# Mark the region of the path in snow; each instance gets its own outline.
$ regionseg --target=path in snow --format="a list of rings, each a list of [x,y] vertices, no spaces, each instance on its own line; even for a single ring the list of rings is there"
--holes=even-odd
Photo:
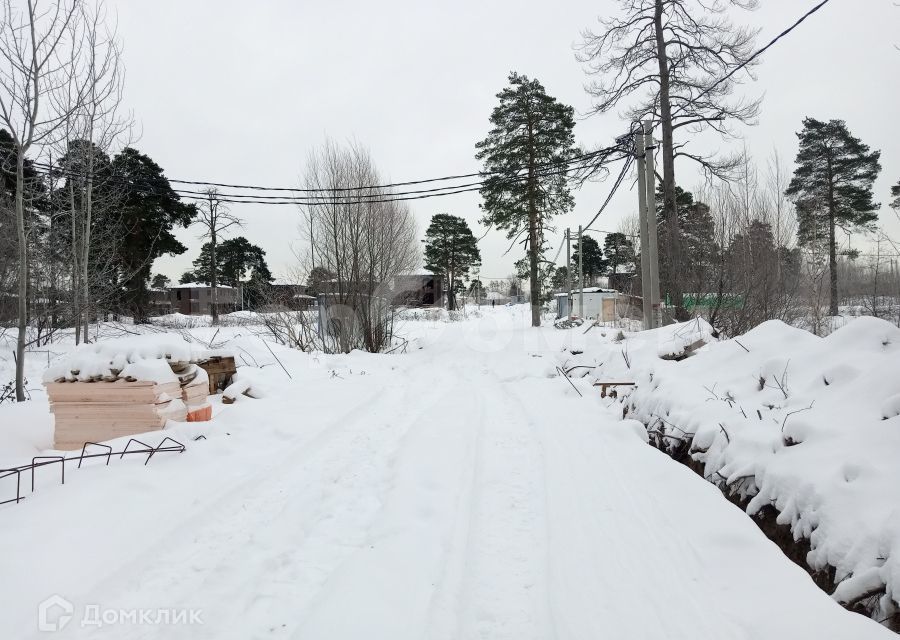
[[[564,381],[547,377],[549,355],[560,348],[560,334],[551,329],[529,334],[513,317],[500,325],[491,341],[478,321],[447,326],[421,350],[405,356],[365,360],[373,372],[344,389],[339,402],[314,403],[314,387],[285,386],[293,397],[246,402],[269,427],[222,462],[215,482],[184,467],[198,462],[189,457],[159,467],[133,498],[149,510],[148,522],[164,518],[165,529],[132,527],[129,511],[120,512],[122,530],[137,537],[116,551],[105,547],[117,533],[96,524],[103,506],[85,497],[78,483],[44,492],[35,502],[0,515],[17,518],[10,535],[22,535],[32,518],[51,513],[54,500],[74,500],[82,517],[65,525],[80,530],[79,551],[104,559],[104,568],[76,594],[78,603],[100,603],[105,610],[177,606],[203,609],[203,626],[67,627],[58,637],[369,639],[598,639],[890,638],[891,633],[838,607],[708,483],[644,444],[627,425],[616,421],[596,397],[579,398]],[[6,601],[27,614],[32,594],[57,592],[64,587],[50,572],[32,577],[21,595],[11,589]],[[192,502],[165,502],[167,474],[179,474],[180,491],[204,496]],[[3,637],[28,637],[34,625],[23,613],[12,627],[0,620]],[[313,408],[299,411],[295,402],[307,393]],[[113,469],[93,485],[117,482]],[[203,468],[217,464],[212,448]]]

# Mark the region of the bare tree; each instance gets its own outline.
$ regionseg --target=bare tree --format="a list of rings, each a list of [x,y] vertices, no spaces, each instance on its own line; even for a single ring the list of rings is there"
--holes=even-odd
[[[26,399],[24,387],[24,367],[28,303],[28,250],[26,234],[26,215],[24,166],[27,155],[33,146],[50,142],[82,101],[80,94],[69,104],[55,104],[47,98],[68,83],[77,72],[77,62],[70,52],[80,46],[77,27],[82,3],[77,0],[50,2],[45,5],[38,0],[25,0],[23,8],[14,7],[12,0],[3,0],[3,15],[0,19],[0,53],[6,63],[0,67],[0,122],[10,131],[16,152],[16,170],[15,211],[18,248],[18,329],[16,356],[16,395],[18,402]]]
[[[109,172],[98,172],[98,160],[108,164],[110,153],[115,145],[126,145],[131,141],[120,139],[131,130],[133,122],[130,114],[123,114],[121,110],[124,83],[124,69],[121,63],[121,48],[114,31],[107,28],[105,5],[101,2],[91,7],[80,5],[78,25],[70,25],[70,36],[75,42],[81,29],[82,45],[71,53],[80,71],[55,98],[59,110],[72,100],[73,95],[80,96],[79,106],[65,122],[65,146],[63,150],[68,166],[63,168],[68,178],[72,241],[72,301],[77,343],[83,322],[85,342],[88,338],[89,315],[88,310],[92,300],[91,283],[91,268],[93,256],[95,210],[107,215],[114,211],[119,200],[119,193]]]
[[[691,158],[717,177],[728,177],[736,163],[732,158],[719,159],[689,150],[686,141],[676,143],[675,136],[682,129],[692,133],[711,128],[723,135],[732,135],[731,123],[755,121],[760,100],[729,100],[738,82],[736,76],[719,81],[743,65],[749,70],[756,31],[733,25],[724,15],[731,8],[754,9],[758,0],[619,0],[622,17],[600,19],[601,31],[585,30],[578,56],[591,76],[600,76],[586,88],[594,100],[594,113],[604,113],[627,103],[626,116],[633,122],[649,119],[661,126],[663,212],[669,228],[664,249],[676,274],[680,270],[682,250],[677,218],[675,160],[679,157]],[[673,296],[676,308],[682,308],[681,287],[675,278]]]
[[[218,269],[216,251],[219,237],[232,227],[237,226],[242,226],[240,219],[232,215],[220,196],[216,188],[208,188],[206,192],[206,199],[198,204],[199,216],[194,224],[201,226],[203,231],[200,237],[208,239],[210,247],[210,258],[209,273],[211,293],[211,313],[213,325],[218,325],[219,317],[217,289]]]
[[[332,350],[345,352],[355,348],[376,352],[388,345],[392,335],[393,317],[391,306],[393,294],[391,283],[396,276],[415,268],[420,260],[414,220],[408,206],[391,198],[390,190],[370,187],[380,183],[379,175],[368,152],[355,142],[342,149],[332,141],[327,142],[309,154],[305,176],[305,188],[325,190],[316,196],[315,213],[304,219],[306,239],[314,246],[315,264],[309,264],[307,272],[318,266],[335,275],[333,281],[321,284],[326,295],[328,326],[319,329],[333,338]]]

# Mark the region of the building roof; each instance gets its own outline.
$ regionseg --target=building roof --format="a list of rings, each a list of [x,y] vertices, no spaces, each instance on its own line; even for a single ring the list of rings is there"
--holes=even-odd
[[[173,289],[196,288],[211,288],[211,285],[207,283],[181,283],[183,284],[172,285],[168,288]],[[216,288],[219,289],[232,289],[233,287],[226,285],[217,285]]]
[[[587,287],[583,289],[584,293],[618,293],[618,291],[614,289],[610,289],[599,287]],[[582,291],[581,289],[573,289],[571,293],[576,295]]]

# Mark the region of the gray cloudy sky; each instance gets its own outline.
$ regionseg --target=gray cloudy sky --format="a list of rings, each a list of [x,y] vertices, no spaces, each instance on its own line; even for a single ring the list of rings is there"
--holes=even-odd
[[[583,113],[589,106],[583,72],[572,51],[582,29],[619,10],[614,0],[576,0],[548,3],[531,0],[439,3],[405,0],[379,2],[258,0],[254,3],[219,0],[123,0],[111,3],[125,49],[127,102],[143,128],[137,146],[157,161],[170,177],[281,186],[297,185],[308,150],[328,136],[338,140],[354,138],[368,147],[385,177],[397,181],[478,171],[473,144],[487,133],[489,113],[510,69],[540,79],[550,93]],[[855,135],[882,152],[883,173],[876,187],[887,229],[898,239],[900,226],[887,206],[890,185],[900,180],[900,50],[900,9],[890,0],[834,0],[765,56],[757,70],[758,81],[742,87],[749,94],[765,94],[759,126],[744,131],[744,144],[761,163],[776,148],[792,167],[802,117],[844,118]],[[294,262],[292,248],[299,245],[298,214],[294,207],[233,206],[233,212],[245,220],[244,236],[265,249],[274,274],[289,274]],[[758,44],[767,41],[814,4],[812,0],[762,0],[761,9],[737,18],[762,29]],[[434,213],[447,212],[465,217],[480,236],[477,193],[412,202],[421,234]],[[575,136],[581,145],[607,144],[628,127],[614,113],[579,121]],[[483,279],[504,277],[520,255],[501,256],[508,246],[502,233],[494,231],[482,241]],[[575,212],[556,221],[560,229],[590,220],[610,187],[610,180],[577,191]],[[195,229],[178,234],[190,249],[183,256],[160,258],[154,269],[177,279],[200,250]],[[636,210],[636,193],[622,189],[597,227],[615,230],[620,219]],[[696,171],[686,161],[677,167],[679,182],[689,188],[699,183]],[[562,233],[550,238],[554,254]]]

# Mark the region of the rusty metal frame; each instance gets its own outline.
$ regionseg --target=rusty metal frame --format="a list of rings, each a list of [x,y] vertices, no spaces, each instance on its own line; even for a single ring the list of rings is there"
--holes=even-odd
[[[186,449],[185,445],[167,436],[155,446],[151,446],[144,442],[132,438],[126,444],[122,451],[114,451],[110,445],[92,442],[85,442],[79,455],[70,457],[59,455],[35,456],[29,464],[0,470],[0,480],[15,475],[16,479],[16,498],[0,501],[0,505],[12,503],[18,503],[25,500],[21,488],[21,478],[22,472],[31,471],[31,494],[35,489],[35,472],[37,468],[56,464],[60,464],[60,484],[65,485],[65,467],[66,463],[77,461],[79,470],[85,460],[100,458],[106,458],[105,466],[109,466],[112,456],[117,455],[120,460],[127,454],[146,454],[145,466],[156,453],[171,452],[183,453]],[[91,453],[87,452],[89,446],[101,447],[106,451]],[[133,443],[139,444],[141,448],[130,448]]]

